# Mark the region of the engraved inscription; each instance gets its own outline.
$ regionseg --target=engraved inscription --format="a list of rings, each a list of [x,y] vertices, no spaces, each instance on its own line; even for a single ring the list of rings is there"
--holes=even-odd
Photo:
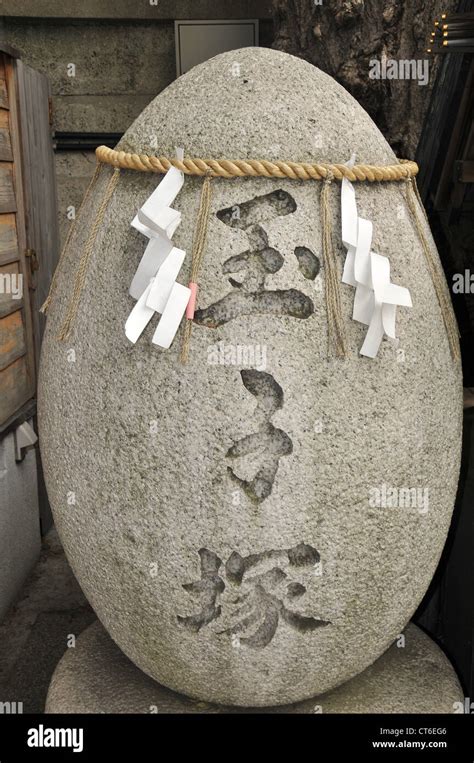
[[[293,608],[295,600],[301,601],[307,589],[301,582],[292,580],[291,576],[304,568],[310,568],[320,563],[320,554],[315,548],[301,541],[296,547],[284,550],[271,550],[244,556],[233,550],[225,564],[216,554],[203,548],[198,551],[201,561],[201,579],[183,585],[184,590],[200,601],[200,610],[194,615],[177,617],[178,623],[193,633],[226,615],[231,624],[216,632],[238,638],[239,645],[260,649],[268,645],[275,635],[281,620],[300,633],[306,633],[330,625],[330,621],[302,613]],[[230,612],[224,613],[220,602],[226,586],[231,590],[227,605]],[[259,572],[259,566],[268,568]]]
[[[222,267],[223,275],[229,275],[228,280],[233,289],[220,300],[205,308],[196,311],[194,319],[197,324],[211,328],[216,328],[240,316],[263,314],[280,316],[285,315],[306,320],[314,311],[313,301],[306,295],[297,289],[273,290],[266,288],[266,278],[280,270],[284,263],[283,254],[268,245],[268,236],[263,225],[279,217],[293,213],[296,209],[296,202],[290,194],[282,190],[277,190],[232,207],[225,208],[217,212],[217,218],[230,227],[245,231],[250,246],[247,250],[226,260]],[[306,278],[317,277],[315,261],[319,262],[309,249],[298,247],[295,252],[301,270]],[[314,276],[305,274],[314,272]]]
[[[258,424],[257,431],[247,435],[233,444],[226,453],[228,458],[234,459],[252,454],[258,454],[260,466],[254,477],[250,480],[243,479],[237,475],[233,468],[228,467],[228,473],[235,482],[239,484],[252,501],[259,503],[266,499],[271,493],[281,457],[291,454],[293,449],[292,441],[286,432],[275,427],[271,420],[276,411],[283,406],[283,391],[281,387],[269,373],[253,370],[241,370],[241,376],[244,386],[257,400],[257,406],[255,412],[255,419]]]

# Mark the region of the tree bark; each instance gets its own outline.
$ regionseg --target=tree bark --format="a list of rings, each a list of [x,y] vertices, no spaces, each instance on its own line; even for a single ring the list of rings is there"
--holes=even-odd
[[[370,115],[400,158],[413,158],[421,132],[425,115],[441,56],[427,54],[428,41],[436,18],[440,18],[441,12],[450,11],[456,6],[456,0],[391,0],[382,3],[378,0],[322,0],[322,5],[316,0],[273,0],[275,34],[273,47],[305,59],[331,75],[353,95]],[[415,79],[376,79],[369,76],[375,59],[428,61],[429,82],[423,86]]]

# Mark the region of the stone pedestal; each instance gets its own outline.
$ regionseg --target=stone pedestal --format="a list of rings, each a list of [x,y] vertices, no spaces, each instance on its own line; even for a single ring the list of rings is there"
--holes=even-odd
[[[212,705],[177,694],[161,686],[138,669],[119,649],[106,632],[100,623],[96,622],[86,629],[77,640],[75,648],[70,648],[59,662],[50,685],[46,706],[46,713],[205,713],[209,714],[232,713],[287,713],[294,714],[337,713],[454,713],[457,703],[463,701],[463,693],[454,670],[445,655],[433,641],[414,625],[408,625],[403,638],[393,645],[368,669],[342,686],[320,696],[296,704],[266,708],[244,708]]]

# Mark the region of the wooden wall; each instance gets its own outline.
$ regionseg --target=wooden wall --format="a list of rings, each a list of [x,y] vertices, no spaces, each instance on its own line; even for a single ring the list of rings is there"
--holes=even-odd
[[[0,52],[0,427],[4,426],[35,393],[35,362],[32,315],[29,296],[29,264],[26,252],[25,210],[23,192],[22,161],[18,96],[14,58]]]

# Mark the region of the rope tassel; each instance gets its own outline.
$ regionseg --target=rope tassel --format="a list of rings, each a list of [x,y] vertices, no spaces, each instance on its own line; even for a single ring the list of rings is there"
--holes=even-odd
[[[336,356],[340,358],[346,357],[346,341],[340,294],[340,277],[336,253],[334,249],[332,235],[332,221],[329,198],[332,175],[328,172],[323,184],[321,195],[321,212],[323,257],[325,276],[325,296],[327,309],[328,331],[329,344],[334,346]]]
[[[417,210],[417,200],[423,212],[426,221],[426,214],[418,192],[415,179],[406,180],[406,197],[408,206],[414,223],[421,242],[423,251],[440,307],[448,338],[452,357],[455,359],[459,359],[459,332],[456,320],[447,291],[445,277],[434,255],[431,247],[426,237],[422,221]]]
[[[194,238],[193,245],[190,280],[189,287],[191,290],[191,295],[186,312],[186,321],[184,329],[182,346],[180,358],[182,364],[186,364],[189,356],[189,352],[194,314],[198,288],[198,278],[204,254],[207,238],[211,199],[211,173],[208,172],[203,182]]]
[[[89,263],[94,245],[99,229],[102,224],[108,205],[118,182],[120,170],[116,168],[113,173],[107,185],[104,196],[99,206],[82,255],[78,267],[74,284],[73,292],[70,300],[65,319],[58,335],[58,340],[63,341],[68,338],[73,325],[76,319],[81,296],[84,288]]]
[[[40,309],[40,313],[47,313],[52,301],[53,296],[56,288],[59,271],[69,249],[73,236],[76,232],[78,223],[81,218],[84,209],[96,184],[102,169],[104,165],[98,162],[91,180],[82,201],[74,221],[70,227],[53,276],[47,297]]]

